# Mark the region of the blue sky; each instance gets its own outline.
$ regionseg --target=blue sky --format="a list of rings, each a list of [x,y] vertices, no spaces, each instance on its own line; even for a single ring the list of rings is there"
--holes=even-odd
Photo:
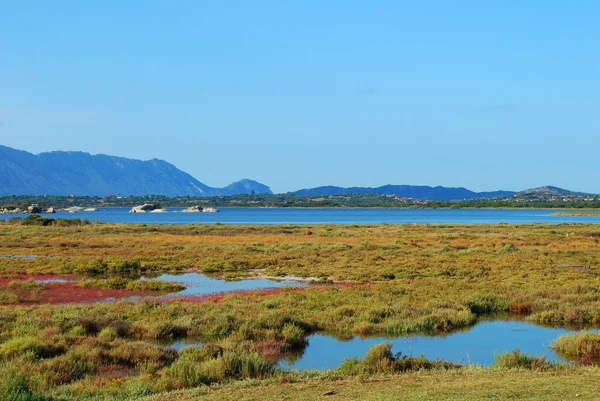
[[[278,192],[322,185],[359,186],[406,184],[461,186],[476,190],[520,189],[547,184],[600,193],[597,152],[600,147],[600,24],[600,1],[355,1],[351,0],[301,1],[199,1],[2,2],[0,9],[0,144],[35,152],[54,150],[77,150],[143,159],[158,158],[171,162],[208,185],[221,186],[245,177],[264,182]]]

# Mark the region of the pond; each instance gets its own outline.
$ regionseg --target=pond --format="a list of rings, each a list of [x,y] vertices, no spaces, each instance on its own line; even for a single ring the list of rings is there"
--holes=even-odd
[[[245,291],[263,291],[276,290],[285,287],[307,287],[307,282],[292,280],[250,279],[228,281],[223,279],[210,277],[200,273],[185,273],[183,274],[165,274],[155,277],[143,277],[139,280],[160,280],[168,282],[181,284],[187,288],[178,292],[131,290],[124,288],[115,288],[87,286],[82,286],[80,282],[91,279],[102,280],[102,277],[71,275],[21,275],[11,278],[0,278],[0,291],[4,290],[13,282],[25,282],[31,280],[44,286],[40,291],[39,287],[35,293],[22,288],[17,288],[20,304],[60,304],[109,302],[123,300],[157,299],[162,300],[190,298],[191,299],[212,295],[222,295],[227,293]]]
[[[416,357],[422,355],[431,360],[441,359],[460,364],[491,365],[494,361],[494,354],[518,349],[528,355],[537,356],[544,355],[547,360],[565,362],[548,346],[563,334],[575,333],[566,329],[542,327],[527,322],[511,321],[493,321],[491,322],[481,322],[468,331],[454,333],[447,336],[428,337],[424,336],[416,336],[400,338],[360,338],[356,337],[348,339],[337,338],[331,335],[316,334],[309,337],[309,344],[301,355],[293,356],[281,362],[281,367],[300,370],[315,369],[335,369],[347,358],[353,357],[362,358],[370,347],[383,343],[393,343],[392,352]]]
[[[304,287],[308,284],[299,281],[291,280],[249,279],[241,279],[230,281],[222,279],[210,277],[199,273],[186,273],[182,274],[163,274],[157,277],[149,279],[142,278],[142,280],[157,280],[181,284],[187,288],[182,291],[165,295],[166,298],[183,297],[199,297],[209,295],[240,291],[260,290],[293,286],[294,287]]]
[[[515,321],[486,321],[478,324],[469,330],[458,332],[445,336],[412,336],[393,338],[377,337],[365,338],[353,337],[347,338],[321,333],[311,335],[308,339],[308,344],[305,349],[285,355],[279,362],[279,366],[284,369],[303,370],[315,369],[322,370],[339,368],[344,359],[354,357],[363,358],[369,348],[382,343],[393,343],[392,352],[415,357],[422,355],[431,360],[440,359],[463,365],[471,364],[485,366],[493,364],[495,353],[503,353],[518,349],[530,356],[545,356],[547,360],[558,362],[568,362],[557,355],[549,346],[561,335],[577,333],[576,331],[560,328],[553,328],[538,326],[527,322]],[[179,350],[188,346],[200,347],[204,343],[187,339],[170,342],[162,345]]]

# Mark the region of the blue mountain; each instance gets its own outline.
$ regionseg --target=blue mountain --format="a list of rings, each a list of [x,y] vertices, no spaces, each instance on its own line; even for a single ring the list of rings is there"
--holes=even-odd
[[[303,189],[292,193],[303,196],[347,195],[356,194],[366,194],[370,193],[374,194],[393,195],[401,197],[425,200],[455,200],[512,196],[516,192],[508,191],[478,192],[474,192],[462,187],[457,188],[437,186],[436,187],[426,186],[400,185],[387,185],[375,188],[367,187],[351,187],[347,188],[332,186],[325,186],[308,189]]]
[[[140,195],[191,196],[210,196],[261,193],[272,194],[270,187],[245,178],[224,188],[211,188],[167,162],[157,159],[145,161],[106,155],[92,155],[88,153],[59,151],[43,153],[38,155],[0,145],[0,195],[61,195],[104,196],[110,194],[119,196]]]

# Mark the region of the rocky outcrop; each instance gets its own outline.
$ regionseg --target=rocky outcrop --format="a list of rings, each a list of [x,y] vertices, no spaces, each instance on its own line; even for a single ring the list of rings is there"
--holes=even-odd
[[[210,213],[219,212],[219,210],[213,207],[203,208],[197,205],[195,206],[191,206],[186,209],[182,210],[182,212],[187,213],[199,213],[203,212],[206,213]]]
[[[157,209],[151,210],[151,213],[164,213],[168,212],[168,209],[158,208],[160,209]]]
[[[197,206],[191,206],[186,209],[182,210],[182,212],[189,213],[198,213],[203,212],[203,208],[199,206],[195,205]]]
[[[42,212],[42,208],[40,206],[36,205],[32,205],[28,207],[27,210],[28,213],[40,213]]]
[[[130,213],[142,213],[148,211],[152,211],[160,208],[158,207],[160,206],[153,204],[142,204],[144,205],[134,206],[130,211]]]
[[[53,214],[57,212],[56,211],[53,207],[49,207],[51,208],[46,209],[45,213]]]

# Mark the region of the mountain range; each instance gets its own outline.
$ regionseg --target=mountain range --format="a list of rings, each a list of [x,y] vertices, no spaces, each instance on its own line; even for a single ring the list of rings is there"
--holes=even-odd
[[[35,154],[0,145],[0,196],[15,195],[56,195],[101,196],[111,195],[122,196],[160,195],[169,196],[228,196],[242,194],[273,194],[268,186],[252,180],[244,179],[231,184],[223,188],[214,188],[207,185],[165,161],[157,159],[144,161],[100,154],[95,156],[84,152],[72,152],[58,151]],[[291,193],[302,196],[325,196],[371,194],[391,195],[422,200],[440,200],[444,201],[470,199],[536,195],[560,196],[565,195],[584,195],[584,194],[550,186],[535,188],[519,192],[507,191],[477,192],[461,187],[456,188],[438,186],[387,185],[379,187],[350,187],[324,186],[296,191]]]
[[[353,187],[347,188],[332,186],[326,186],[309,189],[303,189],[292,193],[297,195],[306,196],[333,195],[343,195],[375,193],[386,195],[395,195],[400,197],[424,200],[453,200],[482,198],[501,197],[507,197],[516,194],[516,192],[508,191],[478,192],[474,192],[463,187],[455,188],[438,186],[434,187],[428,186],[398,185],[387,185],[375,188],[367,187]]]
[[[269,187],[258,182],[246,179],[231,184],[223,188],[211,188],[167,162],[157,159],[145,161],[105,155],[92,155],[88,153],[59,151],[43,153],[37,155],[0,145],[0,195],[63,195],[104,196],[110,194],[120,196],[135,196],[152,194],[170,196],[220,196],[255,193],[272,194]]]

